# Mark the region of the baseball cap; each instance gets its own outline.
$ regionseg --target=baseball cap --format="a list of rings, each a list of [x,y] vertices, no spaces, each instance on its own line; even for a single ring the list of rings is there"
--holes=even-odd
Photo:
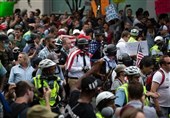
[[[130,35],[134,36],[138,36],[139,34],[139,30],[135,29],[133,29],[130,31]]]
[[[80,34],[80,30],[76,29],[73,30],[73,35],[78,34]]]
[[[102,84],[101,80],[94,78],[96,77],[90,76],[89,77],[82,79],[81,84],[81,90],[84,91],[82,90],[86,91],[91,90],[96,90],[97,88],[98,87],[102,85]]]
[[[33,108],[28,109],[27,116],[27,118],[36,118],[40,117],[47,118],[53,118],[57,116],[57,114],[50,111],[47,107],[40,105],[36,105],[32,107]]]
[[[0,30],[3,30],[7,28],[8,27],[4,24],[0,24]]]
[[[78,37],[78,39],[79,39],[86,38],[84,39],[90,40],[90,36],[85,36],[84,34],[80,34]]]

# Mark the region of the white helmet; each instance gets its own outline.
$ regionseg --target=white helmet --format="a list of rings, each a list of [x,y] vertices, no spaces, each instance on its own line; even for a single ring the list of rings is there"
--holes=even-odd
[[[43,69],[46,68],[53,66],[57,65],[56,64],[56,63],[49,59],[46,59],[42,60],[39,64],[39,68]]]
[[[163,41],[163,37],[161,36],[156,36],[154,40],[154,42],[159,41]]]
[[[14,33],[14,29],[10,29],[7,31],[7,35],[11,34],[9,33]]]
[[[139,34],[139,30],[135,29],[133,29],[130,31],[130,35],[134,36],[138,36]]]
[[[126,75],[140,75],[140,69],[136,66],[128,66],[130,67],[126,67],[124,70]]]
[[[100,93],[99,93],[96,98],[96,106],[98,106],[101,101],[108,99],[115,99],[116,98],[113,93],[112,93],[108,91],[104,91]]]

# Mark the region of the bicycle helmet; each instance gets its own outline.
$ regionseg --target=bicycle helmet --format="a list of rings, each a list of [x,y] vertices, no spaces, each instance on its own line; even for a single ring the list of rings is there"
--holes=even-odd
[[[46,59],[42,60],[39,64],[39,68],[42,69],[51,67],[56,65],[56,63],[49,59]]]
[[[100,93],[99,93],[97,97],[96,98],[96,106],[98,106],[100,102],[101,102],[108,99],[115,99],[116,97],[114,94],[108,91],[104,91]]]
[[[130,67],[126,67],[124,70],[126,75],[140,75],[140,69],[136,66],[128,66]]]

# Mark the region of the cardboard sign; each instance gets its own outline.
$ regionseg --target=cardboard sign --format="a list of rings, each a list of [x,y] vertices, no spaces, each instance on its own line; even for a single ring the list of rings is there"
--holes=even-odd
[[[112,4],[111,4],[107,7],[106,7],[105,11],[106,9],[106,19],[105,17],[106,22],[108,22],[114,19],[118,18],[118,14],[117,14],[115,6]]]
[[[128,51],[128,54],[131,55],[136,55],[137,53],[137,51],[139,43],[140,43],[140,44],[142,51],[142,52],[144,55],[145,56],[149,55],[148,46],[147,41],[139,41],[141,42],[137,42],[129,43],[130,42],[126,43],[126,47]]]
[[[169,13],[170,11],[170,0],[156,0],[155,3],[155,8],[156,14]]]

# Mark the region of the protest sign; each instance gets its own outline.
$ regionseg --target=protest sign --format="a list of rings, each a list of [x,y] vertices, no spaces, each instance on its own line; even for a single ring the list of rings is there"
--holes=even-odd
[[[109,4],[111,5],[107,6],[105,10],[106,10],[106,19],[105,17],[106,22],[108,22],[114,19],[118,18],[118,15],[115,8],[114,4]]]
[[[126,47],[129,55],[136,55],[137,53],[139,43],[140,43],[141,49],[144,56],[145,56],[149,55],[148,48],[148,46],[147,41],[139,41],[141,42],[137,42],[129,43],[130,42],[126,43]]]

